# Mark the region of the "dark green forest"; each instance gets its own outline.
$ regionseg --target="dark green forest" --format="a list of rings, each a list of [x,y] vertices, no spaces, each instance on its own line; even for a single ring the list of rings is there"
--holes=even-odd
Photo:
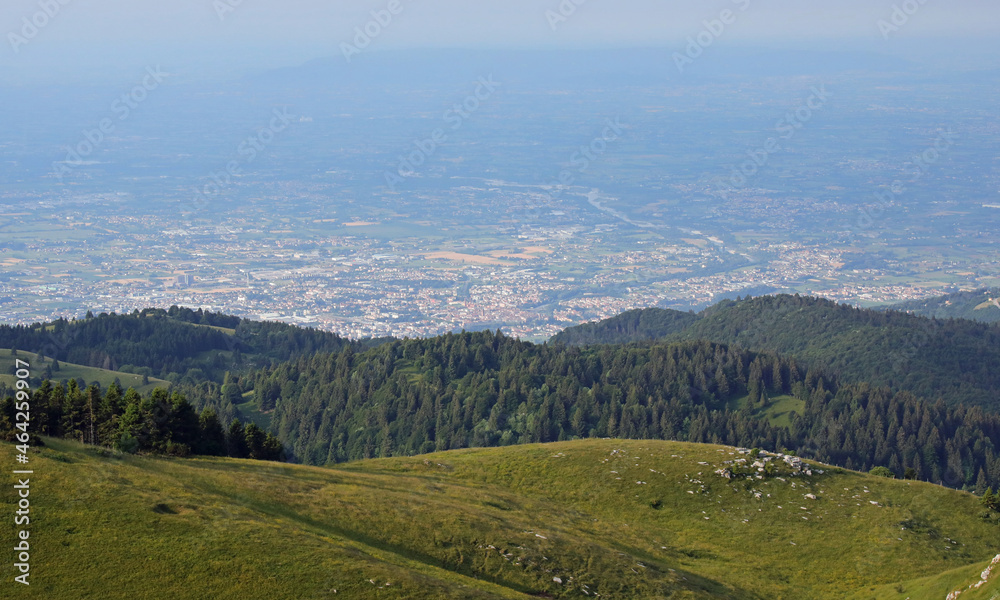
[[[225,454],[275,458],[283,449],[288,459],[313,464],[454,449],[598,437],[682,440],[791,451],[825,462],[862,471],[884,466],[894,474],[979,491],[1000,486],[1000,415],[997,404],[1000,328],[962,320],[933,320],[896,312],[861,310],[813,298],[777,296],[723,302],[698,314],[650,309],[567,330],[547,344],[530,344],[493,332],[450,334],[430,339],[348,341],[331,334],[180,308],[98,316],[29,327],[0,327],[0,343],[68,362],[147,371],[170,380],[170,388],[147,395],[76,381],[38,383],[32,401],[32,433],[69,438],[130,451],[176,454],[219,452],[216,423],[231,423],[225,434]],[[4,402],[1,430],[13,435],[15,400]],[[250,402],[256,423],[244,426],[238,406]],[[0,399],[17,393],[0,383]]]
[[[660,340],[683,333],[697,322],[700,316],[690,312],[685,312],[669,309],[653,309],[631,310],[606,320],[584,324],[566,329],[552,338],[551,342],[573,345],[613,344]]]
[[[842,381],[887,386],[896,391],[904,390],[925,398],[942,399],[949,404],[977,405],[1000,411],[1000,371],[992,366],[1000,364],[1000,326],[957,319],[942,320],[925,318],[900,312],[861,309],[818,298],[780,295],[720,302],[693,317],[687,313],[661,309],[634,311],[602,321],[568,329],[553,337],[552,343],[572,345],[631,343],[654,339],[666,341],[705,340],[791,356],[810,366],[822,367],[837,374]]]
[[[225,372],[258,368],[305,354],[337,351],[347,346],[359,349],[380,343],[376,341],[353,342],[330,333],[273,322],[252,321],[219,314],[174,306],[168,310],[148,309],[127,315],[103,314],[75,320],[60,319],[48,324],[25,326],[0,325],[0,348],[14,348],[40,354],[64,362],[161,378],[176,383],[197,384],[206,379],[222,382]]]
[[[237,419],[224,429],[215,410],[206,408],[199,414],[183,395],[158,388],[145,397],[133,389],[125,390],[114,384],[103,390],[97,384],[82,388],[72,379],[66,387],[45,382],[27,397],[13,394],[0,403],[0,440],[25,442],[23,434],[19,440],[18,433],[74,439],[83,443],[108,447],[130,453],[138,452],[184,456],[195,454],[266,460],[283,460],[283,448],[277,438],[253,424],[245,426]],[[30,427],[17,426],[25,420],[22,415],[30,414]]]
[[[959,318],[991,323],[1000,322],[1000,307],[990,302],[1000,298],[1000,288],[984,289],[972,291],[964,291],[927,299],[906,301],[888,307],[888,309],[905,312],[921,316],[942,319]],[[987,302],[992,304],[984,306]]]
[[[708,342],[576,348],[559,345],[532,345],[490,331],[393,342],[359,355],[348,349],[338,353],[307,357],[258,373],[253,386],[274,409],[273,425],[279,437],[299,461],[316,464],[471,447],[543,442],[592,437],[677,440],[796,451],[811,458],[859,470],[885,465],[896,474],[967,488],[1000,484],[1000,417],[977,408],[961,408],[921,400],[911,394],[863,384],[842,384],[821,370],[804,368],[795,360]],[[790,395],[804,403],[801,414],[791,414],[791,427],[774,425],[760,415],[774,398]]]

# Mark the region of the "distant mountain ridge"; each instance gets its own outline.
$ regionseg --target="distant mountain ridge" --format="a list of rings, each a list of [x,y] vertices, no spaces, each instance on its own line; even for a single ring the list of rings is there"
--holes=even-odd
[[[650,309],[567,330],[548,344],[533,344],[490,331],[446,335],[423,339],[348,341],[331,334],[180,309],[98,317],[26,328],[0,328],[0,334],[35,341],[68,328],[78,331],[66,353],[106,352],[108,357],[134,356],[169,371],[167,379],[198,409],[213,407],[219,415],[243,413],[277,436],[295,460],[315,464],[447,450],[588,438],[671,439],[795,450],[807,456],[849,468],[887,466],[894,473],[968,489],[1000,484],[1000,374],[992,367],[1000,361],[1000,326],[961,320],[934,320],[895,311],[863,310],[816,298],[782,295],[724,301],[697,314]],[[210,378],[224,368],[222,380]]]
[[[964,320],[932,319],[902,312],[862,309],[817,298],[786,295],[775,295],[721,302],[695,315],[667,309],[653,308],[630,312],[598,322],[569,328],[553,337],[551,343],[573,345],[637,343],[652,340],[702,340],[737,345],[753,350],[774,352],[794,357],[813,365],[822,365],[837,373],[844,382],[867,382],[913,393],[933,400],[940,397],[950,404],[961,403],[1000,407],[1000,372],[993,367],[1000,363],[1000,326]]]
[[[332,333],[275,322],[257,321],[217,313],[174,306],[169,309],[147,309],[129,314],[90,314],[84,319],[60,319],[50,323],[25,326],[0,325],[0,348],[13,348],[40,354],[61,361],[110,370],[122,370],[167,379],[174,383],[198,384],[207,379],[221,383],[226,372],[263,366],[291,359],[302,354],[338,351],[349,345],[358,350],[381,343],[377,340],[352,341]]]
[[[609,319],[584,324],[567,329],[553,337],[551,341],[571,345],[608,344],[659,340],[669,336],[681,334],[696,323],[700,318],[697,314],[670,309],[651,308],[631,310]]]
[[[438,48],[366,51],[351,57],[349,62],[341,52],[333,56],[311,60],[301,65],[279,68],[248,76],[243,80],[250,85],[309,87],[406,83],[422,87],[430,83],[467,84],[468,73],[493,74],[503,82],[551,86],[638,85],[648,81],[650,70],[662,65],[663,49],[655,47],[628,48],[576,49],[534,49],[530,51],[507,49]],[[868,71],[897,73],[916,71],[918,63],[870,50],[816,50],[789,52],[766,47],[716,48],[722,59],[685,74],[691,78],[712,80],[733,77],[783,77],[824,74],[829,75],[858,71],[860,64]]]
[[[990,323],[1000,322],[1000,288],[984,288],[976,291],[964,291],[927,299],[906,301],[888,306],[886,309],[900,311],[921,316],[941,319],[958,318]]]

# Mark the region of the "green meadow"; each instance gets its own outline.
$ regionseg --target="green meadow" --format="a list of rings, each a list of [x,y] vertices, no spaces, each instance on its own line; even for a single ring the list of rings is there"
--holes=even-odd
[[[768,398],[764,406],[754,410],[754,416],[768,421],[773,426],[790,428],[792,423],[792,412],[802,414],[806,408],[804,401],[789,395],[782,395],[772,398]],[[747,405],[749,400],[749,396],[743,396],[729,401],[726,405],[730,410],[736,411],[744,409]]]
[[[124,389],[133,388],[142,393],[147,394],[157,387],[167,388],[171,384],[164,380],[150,377],[147,384],[143,384],[143,377],[139,375],[79,365],[59,361],[59,370],[52,373],[51,380],[53,384],[66,380],[82,378],[88,385],[96,381],[100,383],[103,389],[107,389],[117,378]],[[46,358],[44,363],[40,363],[36,354],[18,349],[16,357],[11,355],[10,349],[0,349],[0,382],[13,386],[17,378],[13,375],[17,359],[29,362],[32,377],[41,377],[46,366],[51,366],[52,358]]]
[[[175,459],[121,455],[63,440],[45,439],[46,447],[32,450],[32,586],[15,590],[18,598],[185,599],[472,599],[476,598],[735,599],[944,599],[949,592],[971,585],[1000,549],[1000,519],[986,514],[973,495],[925,483],[891,480],[814,464],[811,477],[784,469],[765,479],[726,479],[714,472],[745,456],[728,447],[652,441],[592,440],[451,452],[317,467],[217,458]],[[1000,571],[989,582],[961,599],[992,599],[1000,589]],[[2,540],[14,539],[12,521],[4,518]],[[0,460],[12,465],[14,448],[7,445]],[[7,563],[4,578],[11,581],[14,569]]]

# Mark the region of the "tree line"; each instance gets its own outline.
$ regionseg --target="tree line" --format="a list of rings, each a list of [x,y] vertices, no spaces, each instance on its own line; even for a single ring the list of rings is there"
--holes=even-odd
[[[313,464],[445,450],[598,437],[675,440],[794,451],[822,461],[860,470],[884,465],[900,478],[907,475],[960,488],[996,487],[1000,480],[1000,417],[974,408],[926,402],[909,393],[866,384],[840,384],[836,378],[817,368],[806,368],[794,359],[708,342],[580,347],[529,344],[489,331],[446,335],[431,339],[395,341],[360,354],[347,347],[342,352],[305,357],[259,372],[247,382],[265,410],[273,409],[272,428],[297,460]],[[780,398],[795,398],[803,410],[791,415],[790,426],[777,426],[768,418],[768,407]]]
[[[654,308],[627,312],[603,321],[569,328],[553,337],[552,343],[578,345],[705,340],[796,357],[801,363],[835,372],[844,383],[869,383],[934,399],[941,397],[950,405],[976,404],[1000,413],[1000,371],[992,366],[1000,362],[1000,326],[959,319],[932,319],[895,311],[862,309],[818,298],[792,295],[774,295],[723,301],[696,314]]]
[[[133,389],[124,390],[115,383],[103,390],[96,383],[82,389],[75,380],[69,380],[67,386],[46,381],[33,391],[27,404],[22,406],[14,396],[7,396],[0,404],[0,440],[13,441],[17,432],[17,413],[29,408],[31,418],[29,431],[33,434],[75,440],[86,444],[99,445],[130,453],[138,452],[184,456],[193,454],[277,461],[284,459],[284,450],[277,438],[252,423],[245,426],[236,418],[224,429],[215,409],[207,407],[199,413],[182,394],[158,388],[145,396]]]
[[[377,345],[381,340],[350,341],[331,333],[274,322],[251,321],[222,314],[173,306],[169,309],[147,309],[129,314],[102,313],[96,316],[89,311],[84,319],[58,319],[50,323],[18,326],[0,325],[0,347],[24,350],[58,361],[155,377],[179,384],[196,385],[206,379],[220,381],[227,371],[247,371],[285,361],[300,355],[338,351],[348,345],[358,350]]]
[[[909,334],[916,316],[856,310],[815,299],[782,296],[723,303],[700,314],[636,311],[611,320],[619,336],[632,337],[671,331],[734,339],[742,346],[790,346],[793,356],[746,350],[728,342],[644,340],[638,343],[588,346],[526,343],[491,331],[445,335],[431,339],[347,341],[330,334],[179,308],[56,322],[50,326],[0,327],[0,343],[31,349],[25,340],[68,339],[59,357],[85,351],[116,357],[132,359],[165,369],[188,368],[185,376],[170,377],[171,389],[151,392],[149,396],[72,381],[38,385],[39,433],[128,449],[166,453],[214,453],[200,444],[219,437],[191,424],[208,414],[227,424],[225,454],[240,455],[238,441],[269,436],[254,424],[231,431],[247,394],[271,417],[271,451],[280,439],[292,459],[315,464],[479,446],[493,446],[594,437],[679,440],[787,450],[860,471],[884,465],[891,473],[977,490],[1000,487],[1000,415],[953,402],[949,385],[931,385],[922,391],[938,401],[928,401],[909,390],[924,381],[919,373],[876,377]],[[963,354],[998,336],[991,326],[955,322],[939,331],[960,341],[948,346],[933,336],[919,339],[921,360],[937,360],[966,391],[994,385],[980,373],[990,359]],[[784,423],[773,419],[776,402],[798,407]],[[588,341],[600,339],[603,325],[585,329]],[[261,457],[260,443],[254,441],[246,451]],[[872,370],[874,385],[857,379]],[[956,357],[945,357],[953,347],[964,348]],[[952,368],[954,359],[974,364]]]

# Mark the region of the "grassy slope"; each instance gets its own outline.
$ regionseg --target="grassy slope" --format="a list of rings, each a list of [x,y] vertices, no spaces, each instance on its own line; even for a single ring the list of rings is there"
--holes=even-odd
[[[805,402],[793,396],[781,395],[770,399],[765,409],[765,414],[772,425],[790,428],[792,424],[791,412],[796,412],[801,415],[805,410]]]
[[[604,598],[843,598],[878,586],[966,567],[955,579],[965,586],[999,550],[1000,526],[977,519],[980,510],[973,496],[925,484],[876,479],[850,471],[755,484],[763,499],[712,474],[715,464],[731,458],[732,449],[678,443],[595,440],[445,453],[420,457],[378,460],[324,468],[219,459],[109,458],[71,442],[52,440],[33,457],[34,583],[22,598],[361,598],[530,598],[529,593],[584,599],[583,588]],[[11,523],[5,519],[0,539],[12,539]],[[3,446],[4,463],[10,464],[11,447]]]
[[[1000,310],[991,301],[1000,296],[1000,289],[994,288],[965,292],[961,292],[928,299],[907,301],[892,305],[886,308],[904,311],[924,316],[942,319],[951,318],[961,318],[989,322],[1000,322]]]
[[[236,334],[236,329],[202,324],[190,323],[184,322],[192,326],[199,327],[206,327],[210,329],[216,330],[231,336]]]
[[[150,377],[148,385],[143,385],[141,375],[137,375],[68,363],[60,362],[60,370],[53,373],[53,382],[72,379],[82,378],[89,384],[97,380],[105,390],[118,377],[124,389],[131,387],[144,394],[158,387],[168,387],[170,382]],[[13,385],[16,380],[11,373],[17,358],[28,361],[31,365],[31,372],[33,376],[40,376],[46,365],[51,364],[51,359],[46,359],[45,365],[37,363],[37,354],[18,350],[18,357],[11,357],[9,349],[0,349],[0,381]]]
[[[968,589],[970,585],[979,581],[983,570],[987,567],[989,563],[982,563],[971,566],[957,569],[945,573],[884,586],[871,587],[850,597],[851,600],[943,600],[953,591],[963,590],[960,600],[997,600],[1000,596],[1000,569],[994,566],[994,573],[987,584],[976,590]]]
[[[243,395],[244,402],[235,406],[243,416],[245,421],[249,421],[254,423],[266,431],[270,429],[272,412],[265,413],[260,411],[256,402],[253,398],[253,392],[248,392]]]
[[[773,426],[790,428],[792,423],[791,413],[796,412],[801,415],[805,409],[805,401],[789,395],[781,395],[768,399],[766,406],[758,409],[754,413],[757,417],[766,419]],[[733,398],[726,404],[730,410],[737,411],[743,409],[747,404],[749,396],[743,396],[738,398]]]

